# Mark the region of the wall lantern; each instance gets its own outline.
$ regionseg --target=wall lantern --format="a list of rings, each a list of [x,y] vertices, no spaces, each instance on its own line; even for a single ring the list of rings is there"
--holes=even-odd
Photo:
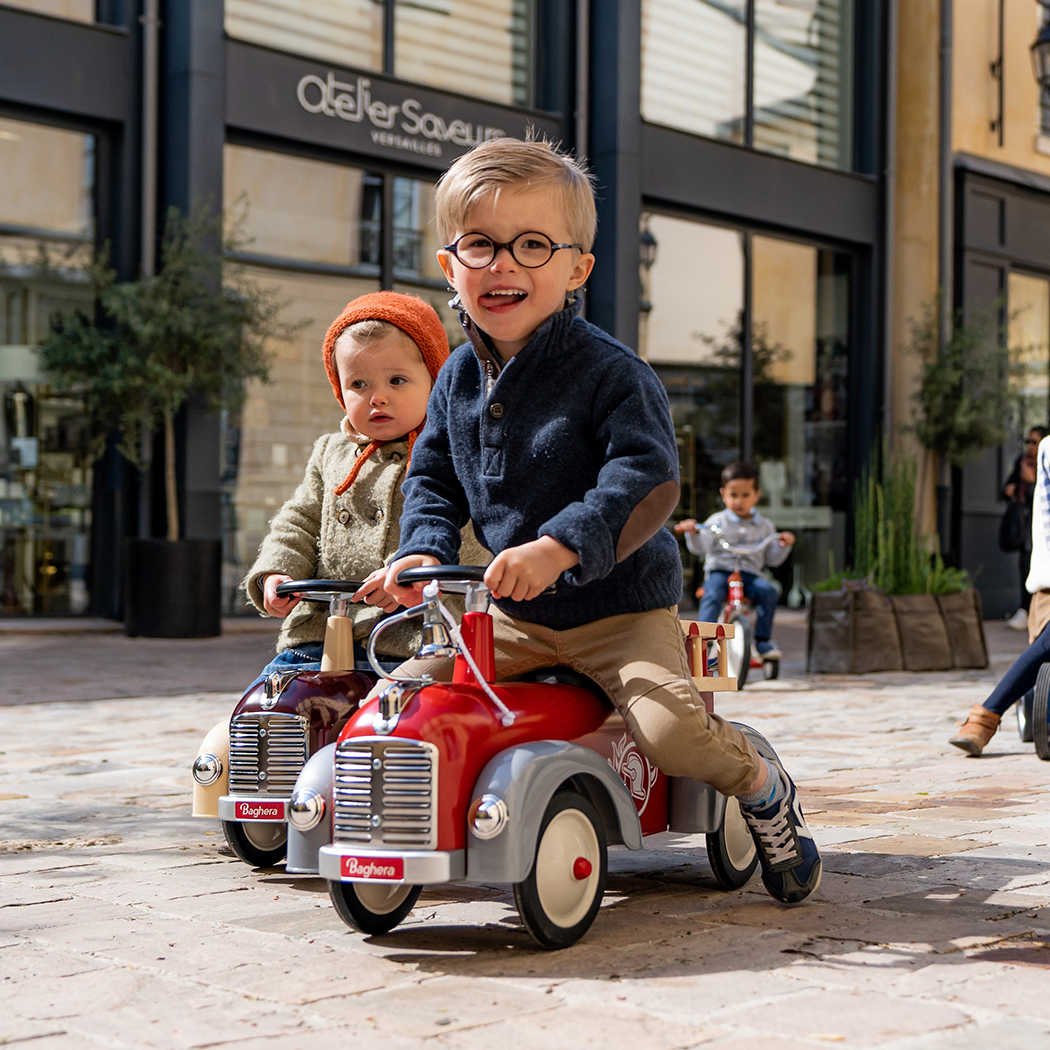
[[[1034,76],[1044,93],[1050,93],[1050,0],[1039,0],[1047,15],[1039,32],[1031,48]]]
[[[651,231],[647,227],[640,233],[640,259],[641,265],[646,271],[650,270],[656,260],[657,248],[657,240]],[[1048,48],[1050,48],[1050,38],[1048,38]]]

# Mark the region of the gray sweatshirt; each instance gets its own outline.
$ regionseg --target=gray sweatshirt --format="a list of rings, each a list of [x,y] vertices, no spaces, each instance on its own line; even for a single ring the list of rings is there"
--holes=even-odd
[[[726,509],[711,515],[704,524],[720,528],[727,542],[734,546],[746,547],[755,545],[777,531],[772,522],[760,515],[756,510],[749,519],[742,519]],[[705,576],[714,571],[731,572],[736,566],[736,556],[725,551],[717,542],[713,534],[704,529],[694,533],[685,533],[686,544],[691,553],[705,557]],[[759,553],[740,557],[740,570],[760,575],[765,565],[776,566],[784,562],[792,550],[790,546],[782,546],[778,543],[769,545]]]

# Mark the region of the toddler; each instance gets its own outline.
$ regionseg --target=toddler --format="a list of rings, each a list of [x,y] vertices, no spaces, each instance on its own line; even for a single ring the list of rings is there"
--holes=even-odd
[[[447,336],[435,310],[420,298],[391,292],[366,294],[348,304],[328,330],[323,346],[324,364],[336,398],[345,413],[339,432],[322,435],[314,445],[302,482],[276,515],[243,584],[251,601],[262,613],[285,618],[277,642],[277,653],[257,681],[276,671],[320,669],[328,606],[275,595],[278,584],[289,580],[319,578],[363,581],[350,614],[354,622],[355,651],[381,616],[397,607],[397,600],[383,588],[384,565],[397,550],[402,503],[401,484],[426,415],[429,393],[449,353]],[[401,659],[414,651],[414,628],[384,633],[385,655]]]
[[[707,711],[689,671],[676,606],[683,584],[678,544],[663,526],[679,500],[679,463],[667,395],[652,369],[633,352],[581,317],[579,291],[592,271],[596,213],[591,180],[575,161],[544,143],[501,138],[480,145],[454,162],[439,183],[435,199],[441,266],[455,292],[468,342],[455,351],[437,380],[406,484],[400,549],[385,579],[386,590],[405,600],[413,590],[396,584],[402,569],[468,560],[459,553],[459,531],[470,518],[480,542],[495,555],[484,576],[496,604],[493,613],[497,676],[519,678],[534,669],[564,664],[595,681],[620,711],[641,751],[667,774],[692,777],[738,797],[756,842],[767,889],[782,902],[800,902],[818,887],[822,866],[791,781],[774,754],[763,758],[735,726]],[[452,662],[418,661],[407,673],[425,670],[448,681]]]
[[[756,511],[755,507],[761,495],[756,468],[745,462],[733,462],[722,471],[719,493],[726,509],[711,515],[704,524],[718,527],[727,541],[734,546],[746,547],[755,545],[775,532],[773,524]],[[766,658],[779,661],[782,654],[772,637],[772,628],[777,599],[777,590],[761,575],[764,565],[775,566],[783,563],[796,539],[791,532],[780,532],[778,544],[765,547],[762,551],[739,557],[745,596],[757,610],[755,636],[757,653]],[[697,616],[701,622],[716,622],[726,601],[729,575],[736,566],[737,556],[723,550],[711,532],[698,528],[696,520],[686,519],[675,526],[676,532],[685,534],[686,543],[691,553],[705,557],[705,578],[703,595]]]

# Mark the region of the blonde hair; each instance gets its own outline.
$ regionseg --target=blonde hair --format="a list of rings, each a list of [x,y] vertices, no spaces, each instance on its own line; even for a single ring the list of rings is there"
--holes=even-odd
[[[544,189],[560,198],[573,242],[582,245],[582,251],[589,252],[594,242],[597,222],[592,176],[581,164],[548,141],[526,141],[505,137],[484,142],[455,161],[439,180],[435,197],[436,226],[442,242],[447,243],[458,233],[467,232],[464,227],[470,212],[477,204],[502,190]]]
[[[400,328],[388,321],[374,318],[369,318],[352,324],[341,331],[340,336],[346,335],[355,341],[366,345],[394,334],[405,335]]]

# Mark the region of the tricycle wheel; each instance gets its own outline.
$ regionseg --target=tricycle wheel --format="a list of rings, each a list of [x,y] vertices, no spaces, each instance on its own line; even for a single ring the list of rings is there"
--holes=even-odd
[[[1032,735],[1037,755],[1043,760],[1050,760],[1050,726],[1048,726],[1048,699],[1050,699],[1050,663],[1044,663],[1040,668],[1035,686],[1031,717]]]
[[[779,674],[779,660],[765,660],[763,663],[763,672],[766,680],[773,680],[778,678]]]
[[[329,893],[336,912],[346,924],[366,935],[382,935],[396,927],[407,917],[421,893],[421,886],[398,883],[355,883],[336,881],[328,881]]]
[[[253,867],[265,868],[274,866],[285,857],[287,844],[287,825],[282,822],[250,822],[222,821],[222,827],[227,843],[240,860]]]
[[[1032,719],[1033,691],[1031,690],[1015,703],[1018,734],[1021,741],[1026,743],[1033,742]]]
[[[744,687],[749,672],[752,646],[752,625],[746,613],[738,610],[730,616],[727,622],[734,625],[736,629],[733,637],[727,641],[728,665],[728,676],[736,678],[738,690]]]
[[[607,875],[607,854],[603,825],[597,811],[586,797],[566,789],[555,794],[548,805],[540,827],[533,865],[525,881],[513,885],[515,902],[526,929],[539,945],[547,949],[559,949],[571,946],[589,929],[600,907]]]
[[[758,863],[757,851],[753,839],[741,813],[738,801],[731,796],[727,801],[724,819],[721,826],[717,831],[706,835],[708,857],[716,880],[723,889],[738,889],[750,880]]]

